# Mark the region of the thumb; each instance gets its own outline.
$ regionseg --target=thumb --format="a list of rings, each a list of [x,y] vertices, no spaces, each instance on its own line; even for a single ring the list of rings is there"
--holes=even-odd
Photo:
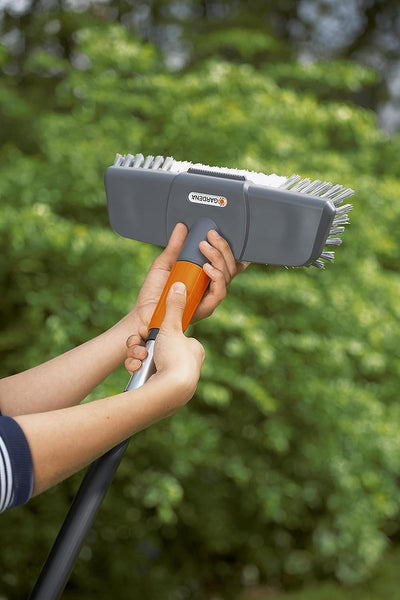
[[[180,282],[175,282],[169,291],[166,301],[166,313],[161,328],[163,331],[168,330],[177,330],[182,332],[182,320],[184,311],[186,304],[186,287],[184,283]]]

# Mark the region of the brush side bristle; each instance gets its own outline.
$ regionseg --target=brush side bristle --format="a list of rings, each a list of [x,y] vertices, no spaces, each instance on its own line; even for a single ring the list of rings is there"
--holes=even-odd
[[[342,238],[336,237],[345,231],[345,225],[350,223],[348,212],[353,209],[353,204],[342,204],[344,200],[348,198],[354,194],[354,190],[340,185],[333,185],[331,182],[316,180],[312,182],[308,179],[303,179],[298,175],[293,175],[289,178],[279,188],[306,194],[324,199],[329,200],[335,209],[336,213],[331,226],[325,245],[330,247],[334,246],[338,246],[342,244]],[[331,250],[324,250],[319,258],[310,265],[322,269],[326,266],[324,260],[334,261],[334,252]]]

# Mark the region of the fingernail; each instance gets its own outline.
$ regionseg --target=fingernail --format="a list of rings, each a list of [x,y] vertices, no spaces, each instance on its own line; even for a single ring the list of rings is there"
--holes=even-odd
[[[207,250],[212,248],[211,244],[210,244],[205,240],[203,240],[199,243],[201,244],[203,248]]]
[[[242,265],[246,267],[250,265],[250,262],[248,261],[239,261]]]
[[[172,287],[172,288],[175,293],[184,294],[186,293],[186,287],[184,283],[182,282],[175,282]]]
[[[214,239],[218,239],[220,236],[216,230],[210,230],[210,233]]]

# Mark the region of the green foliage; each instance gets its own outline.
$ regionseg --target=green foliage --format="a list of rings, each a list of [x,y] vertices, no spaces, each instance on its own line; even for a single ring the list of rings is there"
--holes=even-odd
[[[241,600],[251,600],[255,598],[259,600],[377,600],[392,600],[397,597],[400,582],[398,565],[399,563],[399,549],[392,550],[388,553],[385,553],[383,560],[381,560],[376,574],[372,580],[365,583],[347,587],[341,586],[336,583],[329,582],[321,583],[314,583],[299,591],[283,594],[277,591],[276,596],[271,587],[267,587],[264,592],[262,586],[251,587],[241,596]]]
[[[262,32],[255,29],[247,29],[243,27],[233,27],[206,33],[206,35],[200,36],[194,40],[195,52],[195,56],[202,59],[206,58],[219,56],[232,61],[241,62],[251,62],[255,64],[262,62],[281,52],[281,46],[274,38],[262,31]]]
[[[183,74],[169,74],[153,47],[130,36],[121,26],[84,29],[76,35],[79,66],[40,54],[28,65],[40,78],[48,68],[58,72],[50,109],[23,102],[6,77],[0,92],[21,132],[27,130],[33,140],[28,153],[21,134],[10,139],[0,152],[3,171],[0,181],[1,269],[3,279],[1,360],[4,375],[30,367],[81,342],[107,328],[130,308],[157,248],[119,238],[108,227],[102,177],[116,152],[158,153],[184,159],[288,175],[295,172],[352,186],[356,190],[354,215],[334,264],[322,272],[315,269],[288,270],[254,265],[232,283],[228,297],[211,318],[192,327],[192,332],[204,343],[207,355],[196,397],[186,409],[135,437],[89,537],[65,594],[65,599],[125,597],[127,586],[143,599],[203,598],[220,593],[223,598],[235,598],[247,567],[255,567],[263,580],[276,579],[293,584],[311,576],[333,575],[349,584],[365,579],[381,556],[389,535],[396,534],[399,511],[400,413],[397,402],[400,296],[398,233],[400,183],[395,179],[400,141],[377,130],[374,114],[338,101],[322,101],[315,95],[281,87],[278,75],[212,58]],[[0,577],[6,598],[25,598],[76,488],[75,478],[1,518],[5,540],[21,538],[21,543],[3,544]],[[127,378],[122,368],[101,384],[89,399],[119,392]],[[348,86],[368,83],[347,63]],[[299,80],[305,69],[298,67]]]
[[[268,73],[280,86],[289,87],[302,92],[312,92],[320,98],[332,100],[333,98],[348,99],[361,92],[365,92],[369,87],[377,85],[380,81],[379,75],[375,70],[345,61],[333,60],[305,64],[291,63],[274,64],[268,67]]]

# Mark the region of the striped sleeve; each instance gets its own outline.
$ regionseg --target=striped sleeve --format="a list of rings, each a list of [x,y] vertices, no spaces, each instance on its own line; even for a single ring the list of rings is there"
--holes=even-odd
[[[0,414],[0,512],[25,503],[29,500],[32,494],[33,486],[33,467],[30,449],[24,433],[16,421],[10,417],[4,416]]]

